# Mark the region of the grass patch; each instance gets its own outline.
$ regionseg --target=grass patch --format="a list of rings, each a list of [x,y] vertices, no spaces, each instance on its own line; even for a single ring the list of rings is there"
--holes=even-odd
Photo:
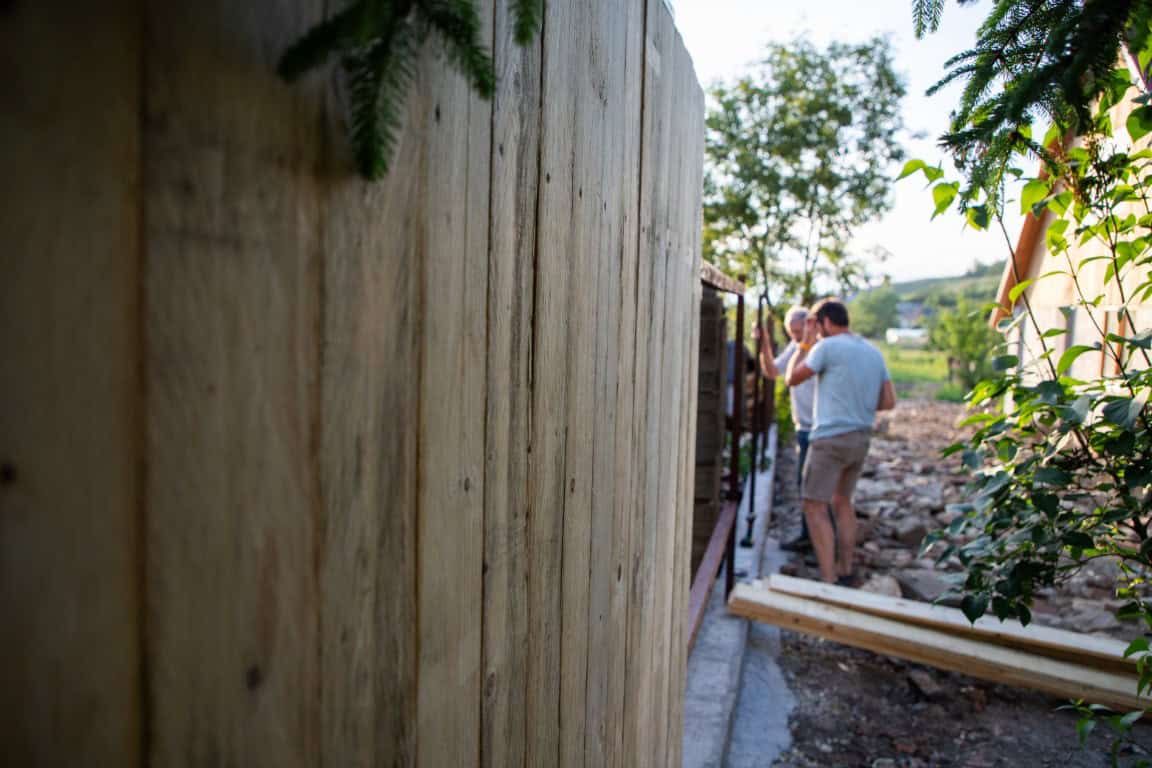
[[[941,351],[926,349],[912,349],[888,345],[883,342],[874,342],[884,355],[892,379],[899,396],[906,398],[922,398],[942,400],[950,402],[961,402],[966,393],[960,385],[949,381],[947,355]]]

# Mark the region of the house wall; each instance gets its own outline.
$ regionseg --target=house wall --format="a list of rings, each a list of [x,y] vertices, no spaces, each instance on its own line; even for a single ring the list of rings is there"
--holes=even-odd
[[[483,102],[432,48],[421,54],[389,175],[377,184],[355,178],[343,134],[344,95],[329,73],[287,86],[273,74],[279,53],[325,14],[318,0],[194,4],[148,3],[86,11],[54,0],[12,5],[0,20],[0,46],[13,68],[0,82],[0,153],[7,187],[0,213],[0,341],[5,345],[0,420],[0,681],[5,689],[0,763],[16,765],[677,765],[679,758],[692,509],[704,96],[664,3],[569,0],[548,3],[541,38],[524,49],[513,44],[508,3],[480,4],[500,80],[495,99]]]
[[[1068,330],[1066,334],[1045,340],[1048,348],[1055,350],[1053,364],[1062,352],[1072,345],[1104,344],[1104,336],[1109,332],[1131,337],[1134,333],[1152,329],[1152,302],[1140,300],[1127,301],[1135,326],[1119,311],[1126,298],[1132,299],[1136,287],[1148,279],[1149,265],[1130,266],[1121,271],[1121,279],[1104,281],[1110,262],[1104,259],[1084,261],[1109,254],[1109,250],[1095,239],[1082,245],[1070,228],[1065,234],[1071,246],[1066,255],[1049,253],[1046,243],[1046,231],[1054,216],[1047,211],[1040,223],[1039,234],[1028,254],[1020,254],[1027,265],[1020,278],[1035,280],[1024,292],[1038,322],[1044,329],[1057,328]],[[1099,352],[1084,353],[1074,362],[1068,373],[1075,378],[1090,379],[1120,372],[1114,356],[1102,348]],[[1044,347],[1036,330],[1025,320],[1008,335],[1014,349],[1029,368],[1041,365],[1039,357]],[[1122,148],[1133,151],[1123,126],[1136,103],[1127,98],[1109,112],[1116,130],[1114,141]],[[1122,217],[1133,213],[1139,217],[1148,212],[1129,202],[1118,207],[1117,214]],[[1013,313],[1018,316],[1025,311],[1024,302],[1018,299]],[[1143,361],[1139,358],[1131,360],[1131,368],[1143,367]],[[1099,306],[1084,306],[1084,301],[1093,302],[1100,296]],[[1136,150],[1147,147],[1149,141],[1143,138]],[[1078,275],[1078,282],[1071,279],[1072,270]]]

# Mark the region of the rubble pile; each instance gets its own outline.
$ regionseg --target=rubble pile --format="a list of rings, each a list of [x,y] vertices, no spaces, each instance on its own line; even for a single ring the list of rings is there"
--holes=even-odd
[[[858,570],[863,590],[929,602],[938,600],[963,579],[957,562],[937,563],[933,553],[920,557],[921,544],[928,532],[946,527],[958,513],[951,505],[964,501],[969,475],[957,456],[941,457],[942,450],[963,437],[955,425],[964,416],[962,405],[933,401],[903,401],[892,414],[881,417],[855,497],[859,525]],[[1130,639],[1136,628],[1122,625],[1115,615],[1122,602],[1114,598],[1116,564],[1102,560],[1092,562],[1060,587],[1042,592],[1034,607],[1034,620],[1041,624],[1088,633],[1100,633]],[[786,480],[796,475],[782,466],[779,474],[775,516],[786,539],[798,533],[800,511],[795,486]],[[800,576],[817,577],[813,559],[795,556],[788,570]],[[945,597],[941,603],[958,604],[958,598]],[[781,455],[782,462],[795,461],[789,456]]]

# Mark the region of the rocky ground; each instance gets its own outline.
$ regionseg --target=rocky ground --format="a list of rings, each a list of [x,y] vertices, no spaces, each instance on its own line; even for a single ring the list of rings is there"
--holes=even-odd
[[[1102,726],[1080,748],[1074,713],[1055,709],[1064,702],[1034,692],[997,685],[784,631],[780,664],[798,700],[790,721],[794,746],[774,764],[780,766],[868,766],[875,768],[926,766],[1107,766],[1113,738]],[[959,575],[957,566],[938,566],[933,559],[918,557],[923,535],[950,522],[949,504],[962,499],[966,477],[957,459],[942,459],[939,451],[960,437],[953,424],[962,416],[961,406],[947,403],[905,400],[881,425],[856,495],[860,523],[859,574],[867,590],[928,601],[938,598]],[[1111,589],[1114,565],[1097,560],[1058,590],[1049,590],[1033,608],[1037,623],[1131,639],[1139,630],[1116,620]],[[788,445],[780,450],[774,513],[768,535],[787,541],[800,532],[794,453]],[[1152,727],[1138,726],[1131,741],[1121,749],[1121,766],[1152,757]],[[816,579],[817,570],[811,556],[794,555],[784,571]]]

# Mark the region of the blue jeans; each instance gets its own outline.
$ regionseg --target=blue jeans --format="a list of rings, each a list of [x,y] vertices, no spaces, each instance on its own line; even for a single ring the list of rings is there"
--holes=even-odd
[[[802,488],[803,482],[803,470],[808,452],[810,431],[797,429],[795,433],[796,440],[798,469],[797,470],[797,482],[798,488]],[[802,529],[801,534],[801,539],[809,539],[809,533],[805,515],[801,512]]]

